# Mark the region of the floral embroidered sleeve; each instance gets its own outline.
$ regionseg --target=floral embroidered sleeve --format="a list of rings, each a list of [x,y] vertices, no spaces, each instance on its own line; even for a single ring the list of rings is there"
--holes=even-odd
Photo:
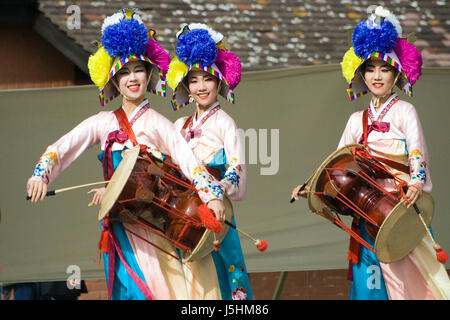
[[[202,202],[206,203],[214,199],[223,199],[224,192],[222,188],[212,176],[201,166],[197,166],[194,170],[193,177],[192,181],[197,190]]]
[[[408,160],[410,172],[410,185],[414,185],[422,189],[427,180],[427,157],[427,148],[421,125],[419,118],[415,109],[411,104],[406,104],[404,105],[402,130],[405,134],[407,149],[409,153],[408,156]]]
[[[52,171],[52,167],[53,167],[57,160],[56,153],[52,152],[50,152],[41,156],[40,160],[36,166],[34,171],[32,177],[41,179],[41,180],[47,184],[49,183],[49,178]]]
[[[418,149],[415,149],[410,152],[409,159],[410,176],[411,180],[410,184],[413,184],[422,187],[426,182],[426,177],[425,164],[424,158],[422,154]]]
[[[228,167],[224,175],[224,178],[219,183],[225,188],[226,192],[229,197],[233,197],[234,194],[238,194],[240,190],[240,186],[241,176],[243,173],[243,168],[239,163],[237,158],[233,157],[229,163],[228,162]]]

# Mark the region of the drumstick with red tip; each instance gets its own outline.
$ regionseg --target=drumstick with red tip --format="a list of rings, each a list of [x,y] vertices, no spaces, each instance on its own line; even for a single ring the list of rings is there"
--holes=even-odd
[[[80,185],[69,187],[53,190],[47,191],[46,196],[52,196],[57,194],[63,192],[80,188],[90,186],[101,184],[105,184],[110,182],[111,180],[107,181],[102,181],[91,183]],[[30,200],[31,198],[32,197],[28,196],[27,195],[26,200]]]
[[[224,223],[236,230],[248,238],[253,241],[258,250],[261,251],[261,252],[266,250],[268,245],[266,241],[261,239],[256,239],[254,238],[250,235],[238,228],[230,222],[226,220],[225,219]]]
[[[200,218],[205,226],[207,228],[211,230],[216,233],[220,233],[222,230],[222,225],[214,216],[212,211],[203,203],[198,209],[198,213]],[[253,241],[259,251],[265,251],[267,248],[267,242],[264,240],[254,238],[247,233],[238,228],[233,224],[225,219],[224,223],[236,230],[248,238]]]

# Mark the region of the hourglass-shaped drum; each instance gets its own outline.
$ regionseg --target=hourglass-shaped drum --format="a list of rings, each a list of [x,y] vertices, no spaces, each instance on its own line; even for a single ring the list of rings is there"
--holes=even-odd
[[[226,224],[220,233],[215,233],[204,226],[199,216],[198,212],[202,202],[194,188],[183,177],[179,169],[168,160],[161,160],[149,155],[143,157],[139,156],[140,148],[136,146],[124,156],[121,162],[115,171],[104,193],[98,218],[101,220],[106,218],[119,220],[123,222],[132,223],[167,240],[182,250],[181,257],[184,262],[198,260],[210,253],[214,247],[214,241],[222,242],[230,228]],[[231,220],[233,216],[233,209],[230,200],[224,196],[225,214],[227,220]]]
[[[419,243],[425,235],[426,231],[413,207],[407,208],[402,198],[402,187],[407,185],[407,182],[393,175],[378,161],[370,157],[363,146],[355,144],[346,146],[332,153],[315,172],[311,179],[308,203],[311,210],[329,220],[347,232],[362,244],[374,252],[380,262],[388,263],[399,260],[411,252]],[[373,248],[343,223],[339,215],[351,216],[366,220],[365,226],[367,233],[374,242]],[[423,192],[416,203],[427,225],[430,225],[434,209],[434,203],[432,197],[427,193]],[[395,191],[387,191],[383,186],[389,184],[395,186]],[[386,179],[391,181],[382,181]]]

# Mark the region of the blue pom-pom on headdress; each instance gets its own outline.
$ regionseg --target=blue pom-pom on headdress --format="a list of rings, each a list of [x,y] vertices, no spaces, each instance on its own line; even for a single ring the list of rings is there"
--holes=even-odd
[[[187,65],[191,65],[195,63],[199,63],[205,66],[209,66],[215,62],[217,54],[217,47],[215,42],[209,34],[207,30],[201,29],[193,29],[195,30],[190,30],[180,35],[178,39],[176,50],[176,54],[179,60]]]
[[[354,51],[357,56],[361,58],[366,58],[371,52],[379,52],[386,53],[391,52],[397,41],[398,37],[396,29],[392,23],[384,19],[380,24],[376,25],[371,24],[367,21],[363,21],[358,24],[353,32],[352,39]]]
[[[148,31],[144,24],[132,18],[130,19],[122,19],[119,23],[113,24],[105,28],[102,37],[102,45],[111,57],[122,56],[130,54],[144,54],[146,51],[146,47],[148,40]]]

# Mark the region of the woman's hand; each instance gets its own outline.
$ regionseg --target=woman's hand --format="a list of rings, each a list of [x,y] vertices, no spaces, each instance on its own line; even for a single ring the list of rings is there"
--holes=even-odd
[[[207,205],[209,209],[211,209],[214,213],[217,220],[223,223],[225,220],[225,207],[222,200],[215,199],[210,201],[209,201]]]
[[[29,179],[27,183],[27,192],[29,197],[31,197],[31,202],[36,202],[45,198],[47,191],[47,187],[48,187],[46,183],[39,179]]]
[[[97,204],[101,203],[104,193],[106,189],[107,188],[103,187],[101,188],[97,188],[91,189],[87,194],[94,193],[94,194],[92,201],[87,205],[90,207]]]
[[[421,194],[423,190],[415,185],[409,185],[408,188],[406,195],[406,197],[408,200],[407,204],[407,208],[410,208],[417,200]]]
[[[291,199],[293,199],[298,200],[298,199],[300,196],[306,198],[309,192],[309,187],[307,186],[306,185],[302,191],[299,190],[301,189],[303,185],[298,185],[298,186],[294,188],[292,192]]]

